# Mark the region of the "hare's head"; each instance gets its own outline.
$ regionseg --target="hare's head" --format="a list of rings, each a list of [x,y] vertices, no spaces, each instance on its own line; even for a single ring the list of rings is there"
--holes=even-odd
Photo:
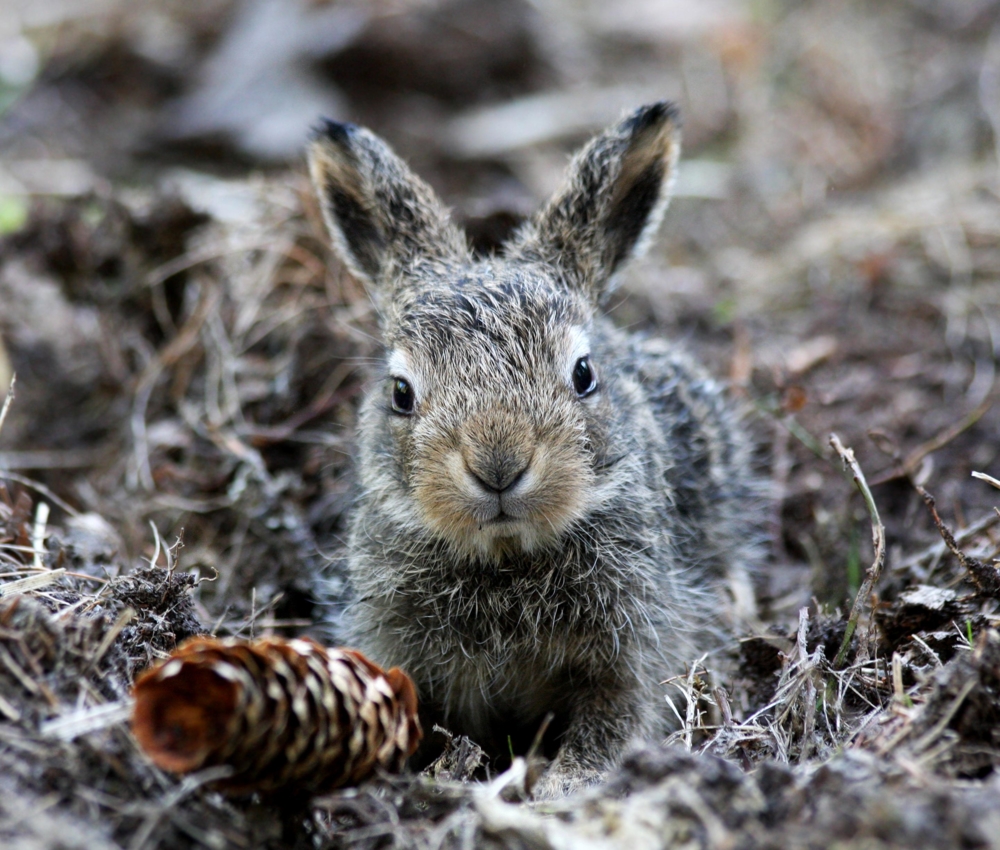
[[[311,171],[336,250],[352,272],[370,286],[379,308],[386,352],[381,380],[369,399],[362,428],[378,431],[373,456],[361,457],[366,490],[390,509],[468,557],[491,557],[550,546],[624,483],[615,472],[629,434],[614,393],[617,372],[595,347],[595,312],[616,271],[648,243],[664,213],[679,151],[679,134],[674,107],[662,102],[641,109],[591,141],[572,161],[564,188],[513,238],[502,257],[473,261],[464,238],[432,191],[375,135],[354,126],[328,123],[317,133],[310,150]]]

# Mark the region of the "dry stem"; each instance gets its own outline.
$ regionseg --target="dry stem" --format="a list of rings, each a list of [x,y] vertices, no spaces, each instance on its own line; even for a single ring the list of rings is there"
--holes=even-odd
[[[831,434],[829,441],[842,460],[846,468],[850,470],[855,483],[862,494],[871,519],[874,555],[874,559],[856,596],[848,622],[844,637],[834,662],[834,668],[841,669],[846,661],[847,654],[860,617],[862,605],[870,596],[873,588],[881,575],[885,557],[885,531],[880,519],[876,505],[863,473],[855,458],[853,450],[844,446],[836,434]]]

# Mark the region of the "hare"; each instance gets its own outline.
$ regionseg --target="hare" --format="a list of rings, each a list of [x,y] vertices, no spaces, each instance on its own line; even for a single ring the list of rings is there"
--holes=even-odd
[[[652,739],[669,729],[663,681],[706,650],[723,620],[722,588],[733,587],[745,608],[753,603],[749,581],[758,553],[761,489],[751,469],[751,441],[720,387],[678,349],[658,339],[619,330],[599,310],[618,272],[652,240],[667,206],[680,149],[678,111],[663,101],[642,107],[592,140],[571,162],[563,188],[517,232],[500,256],[476,260],[440,201],[377,136],[357,126],[327,122],[316,132],[309,149],[310,170],[337,255],[373,291],[380,317],[385,352],[359,418],[358,493],[349,528],[347,566],[352,595],[341,637],[383,665],[402,666],[417,683],[424,718],[468,735],[498,756],[528,745],[548,714],[554,717],[544,740],[552,762],[536,789],[537,796],[557,796],[600,780],[632,742]]]

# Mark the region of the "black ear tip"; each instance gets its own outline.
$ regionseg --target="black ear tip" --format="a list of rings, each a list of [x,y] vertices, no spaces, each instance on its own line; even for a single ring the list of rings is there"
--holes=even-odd
[[[665,100],[642,106],[637,110],[625,121],[633,133],[639,133],[651,128],[661,126],[669,122],[680,128],[681,122],[680,109],[675,103]]]
[[[313,141],[328,140],[340,146],[346,146],[357,128],[355,124],[344,122],[337,122],[330,119],[322,118],[313,128],[309,138]]]

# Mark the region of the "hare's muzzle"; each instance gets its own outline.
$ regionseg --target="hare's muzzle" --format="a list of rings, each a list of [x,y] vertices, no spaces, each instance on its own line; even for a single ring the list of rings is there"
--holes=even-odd
[[[518,520],[530,520],[533,506],[529,496],[538,476],[532,475],[532,463],[535,451],[535,438],[531,424],[481,417],[470,421],[462,434],[460,451],[463,468],[454,470],[461,479],[460,486],[469,498],[468,508],[470,515],[479,523],[507,523]]]
[[[474,556],[495,555],[499,552],[534,551],[556,542],[571,523],[586,512],[586,495],[592,488],[593,474],[585,453],[571,430],[561,430],[562,439],[550,435],[540,437],[528,418],[509,416],[502,417],[485,415],[468,420],[458,434],[453,434],[451,444],[429,454],[415,483],[417,499],[430,526],[451,544]]]

